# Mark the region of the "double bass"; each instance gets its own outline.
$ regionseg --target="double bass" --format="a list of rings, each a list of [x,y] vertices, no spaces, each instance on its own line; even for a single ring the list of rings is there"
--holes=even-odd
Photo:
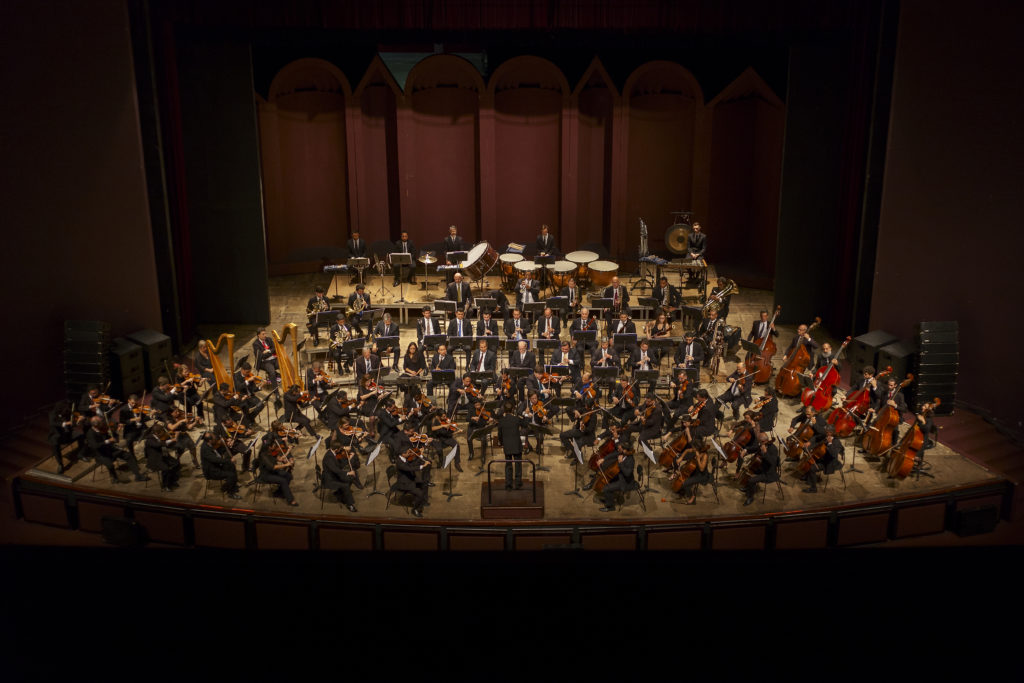
[[[830,413],[827,420],[835,429],[836,436],[842,438],[850,436],[858,425],[863,421],[870,407],[870,384],[848,394],[841,407],[837,408]],[[876,382],[892,373],[892,367],[890,366],[875,376]]]
[[[911,427],[901,439],[899,444],[894,448],[887,466],[888,476],[892,478],[904,479],[909,475],[924,444],[925,436],[916,419]],[[935,397],[932,405],[937,406],[941,404],[941,398]]]
[[[901,417],[897,409],[887,404],[881,407],[873,424],[864,433],[862,437],[862,448],[868,455],[879,456],[892,448],[892,432],[900,423]],[[901,382],[897,390],[899,392],[913,381],[915,375],[908,373],[905,380]]]
[[[798,339],[794,349],[777,375],[775,385],[778,395],[789,397],[799,396],[801,390],[799,377],[810,364],[812,360],[803,343]],[[814,323],[808,326],[807,333],[820,324],[822,318],[816,317]]]
[[[801,395],[801,402],[805,405],[810,405],[820,412],[832,405],[833,386],[840,380],[839,372],[834,362],[830,361],[828,364],[819,368],[815,374],[814,386],[804,389]],[[853,338],[848,336],[836,353],[833,360],[837,359]]]
[[[772,333],[772,327],[781,311],[781,305],[778,305],[773,315],[765,337],[757,339],[753,342],[760,348],[758,353],[748,353],[744,362],[747,368],[756,369],[754,380],[755,384],[766,384],[770,379],[773,370],[772,359],[777,350]]]

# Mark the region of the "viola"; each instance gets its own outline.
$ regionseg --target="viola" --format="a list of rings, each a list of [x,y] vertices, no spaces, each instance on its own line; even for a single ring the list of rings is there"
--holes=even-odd
[[[258,386],[262,385],[265,380],[258,376],[252,371],[247,371],[243,370],[242,375],[243,379],[247,382],[251,382]]]
[[[837,437],[844,438],[850,436],[858,424],[862,422],[870,407],[870,384],[847,395],[842,407],[834,410],[829,414],[828,423],[834,426]],[[891,365],[875,376],[876,382],[892,372]]]
[[[804,405],[812,405],[816,410],[821,411],[832,405],[832,389],[840,378],[839,372],[834,362],[830,362],[816,371],[814,386],[804,389],[801,395],[801,400]],[[852,339],[849,335],[833,358],[837,359]]]
[[[534,416],[541,419],[545,419],[547,416],[547,411],[543,403],[538,399],[532,403],[530,409]]]
[[[885,405],[880,410],[873,424],[864,433],[862,440],[862,449],[870,455],[878,456],[889,450],[892,446],[892,430],[898,426],[901,419],[898,411],[891,406]],[[901,390],[913,381],[913,374],[908,373],[905,380],[901,383],[897,391]]]
[[[593,387],[593,382],[587,382],[582,385],[579,391],[580,396],[584,398],[592,399],[596,398],[596,391]]]
[[[794,349],[777,375],[775,385],[777,393],[781,396],[793,397],[799,395],[801,391],[799,377],[810,364],[812,360],[803,343],[798,338]],[[808,326],[807,334],[821,322],[821,317],[816,317],[815,322]]]
[[[756,368],[754,379],[755,384],[766,384],[769,380],[773,369],[772,359],[777,350],[771,331],[776,319],[781,311],[781,305],[778,305],[774,313],[765,337],[757,339],[753,342],[760,348],[758,353],[748,353],[745,360],[745,365],[749,368]]]

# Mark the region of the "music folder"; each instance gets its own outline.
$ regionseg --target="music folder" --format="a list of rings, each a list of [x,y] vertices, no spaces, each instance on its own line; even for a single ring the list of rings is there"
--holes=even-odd
[[[593,310],[602,310],[611,309],[613,305],[613,299],[599,296],[594,296],[591,300],[590,308]]]

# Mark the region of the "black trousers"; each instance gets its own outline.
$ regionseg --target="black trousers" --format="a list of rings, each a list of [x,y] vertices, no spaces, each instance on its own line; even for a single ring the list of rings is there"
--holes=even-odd
[[[288,472],[283,474],[278,474],[264,473],[259,476],[259,482],[278,485],[282,495],[289,502],[295,499],[290,488],[290,483],[293,477],[292,473]]]
[[[301,412],[295,410],[291,415],[286,418],[287,421],[294,422],[299,425],[300,429],[304,429],[312,436],[316,437],[317,435],[311,424],[311,420]]]
[[[521,488],[522,482],[522,462],[517,462],[513,463],[512,460],[522,460],[522,453],[506,453],[505,477],[506,487],[511,486],[510,482],[514,480],[516,486]]]
[[[116,471],[114,465],[116,460],[123,460],[127,462],[129,469],[137,479],[142,476],[136,459],[133,454],[120,448],[114,448],[108,453],[96,452],[96,458],[97,462],[107,467],[111,479],[117,479]]]
[[[160,479],[161,487],[168,488],[176,484],[180,475],[181,465],[175,458],[165,455],[161,455],[160,458],[148,458],[147,462],[149,469],[159,473]]]
[[[230,493],[236,492],[238,488],[238,475],[233,465],[229,465],[222,468],[208,468],[205,475],[208,479],[219,481],[224,481],[224,487]]]
[[[730,392],[732,391],[728,391],[719,397],[719,400],[723,403],[731,404],[733,413],[733,419],[739,419],[740,404],[745,405],[749,403],[744,398],[743,394],[735,395]]]
[[[693,491],[694,487],[711,482],[711,474],[708,472],[700,472],[698,471],[689,476],[684,482],[680,490],[680,494],[687,498],[693,495]]]
[[[601,493],[605,501],[609,504],[613,503],[615,494],[618,492],[625,492],[633,487],[633,482],[627,482],[623,476],[617,476],[603,488]]]
[[[764,483],[766,485],[776,481],[780,478],[777,473],[773,471],[772,473],[766,474],[753,475],[748,482],[745,488],[745,492],[748,497],[753,497],[756,492],[758,484]]]
[[[408,493],[413,496],[413,508],[421,512],[427,498],[426,486],[427,488],[426,479],[423,483],[415,482],[401,482],[397,490],[403,493]]]
[[[354,505],[354,499],[351,490],[351,482],[344,480],[335,480],[328,483],[327,487],[332,490],[333,494],[337,496],[345,505]]]

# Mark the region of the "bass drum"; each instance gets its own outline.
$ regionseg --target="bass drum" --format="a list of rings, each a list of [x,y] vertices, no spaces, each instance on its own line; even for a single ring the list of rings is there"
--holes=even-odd
[[[484,241],[474,246],[472,250],[467,254],[467,259],[460,264],[460,268],[463,274],[474,280],[481,280],[495,265],[498,261],[498,254],[496,250],[490,246],[488,242]]]
[[[551,271],[550,275],[552,283],[559,289],[568,286],[568,281],[576,271],[577,265],[567,260],[559,260],[553,264],[549,264],[545,267]]]
[[[596,287],[602,288],[610,285],[613,278],[617,276],[619,267],[617,263],[609,261],[593,261],[588,266],[591,284]]]

